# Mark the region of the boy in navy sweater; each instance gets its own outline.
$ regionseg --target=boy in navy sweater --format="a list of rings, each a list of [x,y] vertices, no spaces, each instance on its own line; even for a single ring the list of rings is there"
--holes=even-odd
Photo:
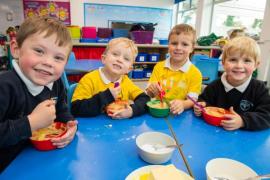
[[[72,43],[69,32],[63,24],[51,18],[41,17],[33,17],[26,20],[22,25],[17,35],[16,40],[11,40],[10,45],[12,56],[16,59],[12,62],[14,69],[0,75],[1,88],[0,89],[0,167],[0,172],[4,170],[5,168],[28,143],[33,131],[42,128],[47,127],[55,121],[67,122],[67,133],[62,137],[52,139],[53,144],[59,148],[64,147],[72,141],[77,129],[77,123],[69,112],[67,107],[65,90],[60,78],[72,47]],[[51,99],[57,97],[57,101]]]
[[[248,37],[239,37],[235,38],[225,45],[223,52],[222,61],[225,72],[220,79],[215,81],[207,86],[204,91],[199,97],[199,103],[203,106],[215,106],[231,110],[231,114],[226,114],[221,123],[224,129],[229,130],[243,129],[250,130],[258,130],[265,129],[270,127],[270,98],[268,90],[263,82],[252,78],[252,74],[259,65],[260,50],[258,44],[252,39]],[[195,115],[200,116],[201,114],[201,110],[198,106],[194,106]]]

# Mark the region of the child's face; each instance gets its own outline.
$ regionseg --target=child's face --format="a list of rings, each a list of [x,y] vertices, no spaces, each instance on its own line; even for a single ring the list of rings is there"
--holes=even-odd
[[[104,65],[104,70],[111,76],[116,77],[120,77],[120,76],[128,73],[131,69],[133,64],[134,58],[134,56],[130,48],[127,48],[127,46],[125,43],[121,42],[117,44],[111,47],[110,47],[105,55],[102,55],[102,61]]]
[[[241,55],[239,51],[235,53],[230,54],[232,55],[228,55],[226,59],[222,62],[223,64],[224,69],[227,74],[227,81],[233,86],[238,86],[244,83],[252,74],[254,70],[258,67],[258,63],[256,63],[254,58],[245,55]]]
[[[56,42],[56,36],[55,34],[48,37],[44,38],[45,32],[40,34],[37,33],[28,37],[23,43],[21,47],[16,46],[18,45],[14,41],[11,45],[12,52],[14,57],[18,59],[18,63],[22,71],[27,78],[31,80],[34,84],[43,86],[48,84],[60,78],[61,75],[64,70],[64,67],[67,61],[69,52],[69,47],[67,46],[59,47]]]
[[[193,50],[193,45],[192,43],[194,38],[192,34],[182,33],[180,35],[172,34],[170,38],[168,48],[168,53],[169,51],[171,61],[172,61],[181,65],[183,65],[189,57],[190,54]]]

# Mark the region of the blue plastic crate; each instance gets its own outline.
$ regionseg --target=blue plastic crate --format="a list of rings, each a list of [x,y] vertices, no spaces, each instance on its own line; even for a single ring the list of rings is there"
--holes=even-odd
[[[97,39],[95,38],[91,39],[93,38],[81,38],[80,41],[82,43],[96,43],[97,41]]]
[[[152,70],[148,69],[144,69],[144,78],[150,78],[151,74],[152,74]]]
[[[143,69],[136,69],[132,71],[132,78],[136,79],[140,79],[144,77],[144,73]]]
[[[122,37],[128,37],[128,29],[113,29],[113,38]]]
[[[147,60],[148,54],[146,53],[138,53],[138,54],[135,61],[138,62],[146,62]]]
[[[169,42],[168,39],[159,39],[159,44],[162,45],[168,45]]]
[[[108,43],[111,39],[112,38],[97,38],[97,43]]]
[[[204,57],[200,57],[202,58],[194,58],[192,61],[193,64],[201,71],[203,78],[203,84],[208,84],[212,82],[213,81],[218,78],[218,72],[220,59],[214,58]]]
[[[158,53],[152,53],[148,55],[148,61],[151,62],[158,62],[160,58],[160,54]]]

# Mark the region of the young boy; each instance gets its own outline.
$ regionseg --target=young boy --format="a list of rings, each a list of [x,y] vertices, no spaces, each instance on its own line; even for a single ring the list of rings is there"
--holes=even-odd
[[[252,73],[258,66],[260,62],[260,50],[258,44],[252,39],[248,37],[236,37],[225,45],[223,53],[222,61],[225,72],[220,79],[217,80],[208,85],[204,91],[199,97],[199,103],[203,106],[215,106],[227,109],[230,109],[231,114],[226,114],[221,124],[225,130],[235,130],[240,128],[250,130],[258,130],[268,128],[270,127],[270,98],[269,93],[263,82],[252,78]],[[201,116],[201,110],[195,104],[194,111],[197,116]]]
[[[17,35],[16,40],[11,41],[10,46],[12,55],[16,60],[12,61],[14,69],[0,75],[1,88],[0,89],[0,167],[0,173],[5,168],[28,143],[33,131],[49,126],[54,120],[67,122],[68,132],[63,136],[52,140],[53,144],[59,148],[65,147],[74,137],[77,127],[77,121],[73,121],[73,117],[68,111],[63,83],[59,79],[63,71],[72,47],[71,39],[68,31],[64,25],[54,19],[43,17],[34,17],[26,20],[22,25]],[[51,99],[57,97],[57,101]]]
[[[193,50],[195,44],[196,38],[196,33],[194,29],[190,26],[186,24],[179,24],[174,27],[169,34],[169,42],[168,49],[170,57],[164,61],[160,62],[155,65],[154,69],[149,81],[148,87],[146,88],[146,92],[149,96],[154,97],[158,97],[163,88],[165,92],[165,98],[170,101],[170,109],[171,113],[175,114],[179,114],[185,110],[192,107],[193,103],[191,100],[187,99],[187,95],[197,99],[199,94],[200,94],[202,81],[202,76],[199,70],[190,62],[189,58],[190,54]]]
[[[132,69],[132,66],[138,52],[137,48],[134,43],[130,40],[126,38],[115,38],[109,42],[107,47],[101,58],[104,65],[104,67],[94,71],[90,72],[83,77],[78,84],[73,95],[72,100],[72,105],[71,109],[72,113],[76,116],[95,116],[101,113],[107,105],[113,102],[119,98],[123,100],[131,100],[135,103],[131,105],[122,110],[120,110],[108,115],[115,119],[127,118],[140,115],[146,112],[146,103],[150,98],[138,87],[130,80],[126,74]],[[119,83],[119,86],[115,85]]]

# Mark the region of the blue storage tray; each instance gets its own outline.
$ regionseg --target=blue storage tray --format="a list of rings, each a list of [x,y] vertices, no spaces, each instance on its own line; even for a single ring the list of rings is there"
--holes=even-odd
[[[139,53],[137,56],[135,61],[138,62],[146,62],[148,57],[148,54],[146,53]]]
[[[113,29],[113,38],[122,37],[128,37],[128,30],[126,29]]]
[[[90,38],[81,38],[79,41],[82,43],[96,43],[97,39],[93,38],[94,39]]]
[[[150,78],[151,74],[152,74],[152,70],[148,69],[144,69],[144,78]]]
[[[132,78],[136,79],[140,79],[144,77],[144,71],[140,69],[136,69],[132,71]]]
[[[158,53],[152,53],[148,55],[148,61],[151,62],[158,62],[160,58],[160,54]]]

